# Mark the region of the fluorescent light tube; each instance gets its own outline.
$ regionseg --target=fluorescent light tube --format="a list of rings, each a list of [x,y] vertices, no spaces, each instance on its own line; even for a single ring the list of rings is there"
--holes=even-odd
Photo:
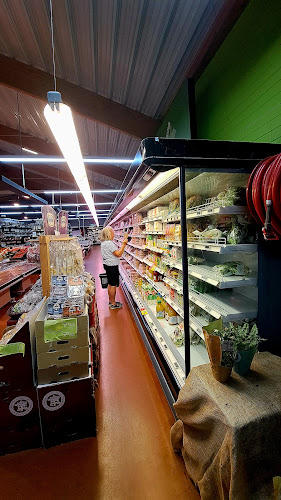
[[[32,150],[28,148],[22,147],[22,151],[23,150],[27,152],[31,153],[35,155],[38,155],[38,152]]]
[[[43,194],[81,194],[81,191],[77,190],[48,190],[43,192],[45,193]],[[100,190],[91,190],[91,193],[99,194],[102,193],[112,193],[123,192],[123,190],[119,189],[104,190],[102,189]]]
[[[11,205],[0,205],[0,209],[17,209],[18,207],[23,208],[40,208],[44,205],[35,205],[32,204],[28,205],[17,205],[19,206]],[[62,203],[61,206],[68,207],[78,207],[87,206],[87,204],[85,203],[76,204],[74,203],[67,203],[69,204]],[[97,206],[98,205],[110,205],[117,204],[114,202],[109,202],[101,203],[103,202],[99,202],[94,204]],[[60,207],[60,204],[50,204],[50,206],[55,207]],[[100,209],[97,211],[104,211],[107,209]]]
[[[46,119],[68,165],[77,184],[90,210],[97,225],[98,225],[98,221],[93,198],[91,192],[87,175],[81,152],[79,143],[70,107],[60,102],[58,102],[54,105],[47,104],[44,109],[44,114]]]
[[[67,159],[59,157],[47,157],[49,156],[35,158],[22,156],[23,157],[9,156],[0,156],[0,162],[19,163],[65,163]],[[131,164],[133,161],[133,159],[126,159],[104,158],[83,158],[83,163],[96,164]],[[24,150],[36,155],[38,154],[37,152],[30,150],[26,148],[21,148]]]

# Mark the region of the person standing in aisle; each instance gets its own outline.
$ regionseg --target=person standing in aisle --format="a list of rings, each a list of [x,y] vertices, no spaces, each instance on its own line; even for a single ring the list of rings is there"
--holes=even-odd
[[[109,225],[102,230],[101,235],[101,253],[103,260],[103,264],[107,277],[108,281],[108,285],[109,305],[110,309],[118,309],[122,307],[122,303],[117,301],[116,300],[116,289],[119,285],[119,265],[120,259],[128,242],[128,236],[126,233],[120,249],[119,249],[113,241],[114,235],[114,230]]]

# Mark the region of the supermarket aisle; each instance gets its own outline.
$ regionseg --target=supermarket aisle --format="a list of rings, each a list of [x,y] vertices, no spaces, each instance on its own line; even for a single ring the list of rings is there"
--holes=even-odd
[[[98,280],[98,274],[103,271],[99,247],[94,247],[87,258],[86,267],[96,277],[98,302],[101,327],[101,369],[97,399],[98,449],[99,461],[99,499],[146,500],[195,499],[199,498],[194,487],[185,474],[183,463],[172,451],[169,438],[170,428],[174,421],[145,350],[121,289],[119,289],[119,298],[123,303],[123,310],[109,310],[107,291],[102,289]]]
[[[86,258],[85,267],[96,277],[98,303],[101,328],[101,370],[96,398],[98,437],[68,444],[47,450],[33,450],[0,458],[1,500],[38,498],[39,493],[41,499],[119,500],[195,500],[200,498],[196,490],[186,475],[182,460],[174,454],[170,445],[169,434],[173,419],[138,333],[121,290],[118,295],[124,305],[122,310],[109,311],[107,292],[101,289],[97,275],[103,270],[100,254],[100,246],[95,246]]]

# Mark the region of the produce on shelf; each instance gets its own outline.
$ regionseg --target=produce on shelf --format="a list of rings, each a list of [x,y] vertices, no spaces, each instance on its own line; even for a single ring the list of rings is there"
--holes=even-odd
[[[168,214],[173,214],[175,212],[179,212],[180,208],[180,204],[179,199],[172,200],[174,201],[169,202],[168,210]]]
[[[195,278],[190,276],[189,279],[189,284],[191,288],[192,289],[200,293],[213,293],[217,291],[216,287],[204,281],[198,280]]]
[[[178,324],[173,333],[171,336],[171,339],[173,342],[177,347],[184,346],[184,326],[183,322],[182,322]]]
[[[195,255],[191,255],[189,256],[188,257],[188,263],[191,265],[197,265],[202,264],[206,261],[205,260],[203,257],[193,256]]]
[[[12,317],[22,315],[20,314],[26,313],[32,310],[43,298],[42,293],[42,282],[40,277],[29,291],[19,300],[15,304],[11,306],[7,312],[7,315]]]
[[[213,271],[220,275],[221,276],[245,276],[249,274],[249,267],[244,264],[240,261],[236,261],[238,262],[226,262],[223,264],[218,264],[213,267]]]
[[[186,200],[186,208],[189,209],[198,206],[202,205],[204,202],[205,201],[203,197],[199,195],[195,195],[190,197]]]
[[[8,328],[10,329],[6,332],[5,332],[3,336],[0,340],[0,345],[7,345],[10,341],[26,322],[28,322],[31,318],[36,312],[39,313],[41,306],[41,300],[37,305],[27,312],[22,314],[14,327]]]
[[[216,199],[224,206],[241,205],[241,206],[246,205],[246,189],[241,187],[242,188],[228,187],[222,192],[217,195]]]
[[[245,240],[247,236],[248,230],[246,225],[243,225],[236,222],[237,223],[234,223],[230,231],[227,236],[227,243],[232,244],[239,244],[245,241]]]

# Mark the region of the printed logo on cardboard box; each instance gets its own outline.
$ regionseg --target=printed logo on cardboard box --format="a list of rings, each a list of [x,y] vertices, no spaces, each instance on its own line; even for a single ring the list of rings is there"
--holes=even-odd
[[[46,394],[43,399],[42,402],[43,407],[48,411],[54,411],[58,410],[63,407],[63,406],[65,402],[65,396],[62,392],[58,391],[51,391]]]
[[[24,416],[31,412],[33,408],[33,402],[29,397],[25,396],[18,396],[11,401],[9,405],[9,411],[15,416]]]

